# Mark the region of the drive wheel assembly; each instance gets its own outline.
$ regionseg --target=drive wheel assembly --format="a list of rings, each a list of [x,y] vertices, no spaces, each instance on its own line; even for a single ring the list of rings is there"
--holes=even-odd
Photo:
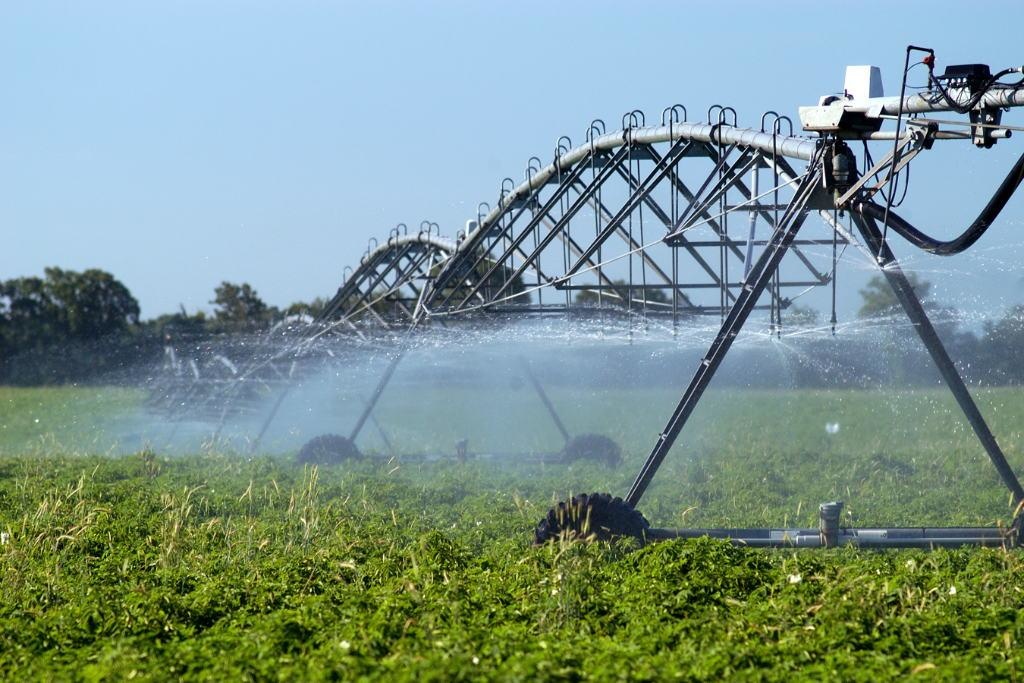
[[[296,457],[296,463],[301,464],[336,465],[348,460],[357,460],[362,458],[362,454],[349,438],[334,434],[325,434],[313,438],[301,447]]]
[[[605,435],[593,433],[586,433],[572,437],[561,452],[564,462],[573,462],[579,460],[592,460],[613,468],[621,464],[622,460],[620,446],[613,440]]]
[[[606,493],[594,493],[577,495],[567,502],[561,502],[549,511],[546,517],[540,521],[535,530],[535,545],[542,545],[550,541],[567,540],[608,540],[619,537],[632,537],[644,542],[650,525],[643,515],[622,499]]]

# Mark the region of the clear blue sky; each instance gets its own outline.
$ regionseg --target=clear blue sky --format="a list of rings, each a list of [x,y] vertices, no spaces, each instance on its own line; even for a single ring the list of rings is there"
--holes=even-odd
[[[557,136],[568,133],[577,143],[591,118],[618,122],[623,112],[641,107],[654,119],[665,105],[683,101],[695,113],[718,101],[737,108],[741,124],[754,125],[768,108],[795,115],[796,107],[841,88],[845,64],[878,63],[890,93],[895,92],[907,42],[935,47],[941,64],[980,61],[998,67],[1024,63],[1024,2],[989,2],[981,10],[957,3],[399,2],[59,2],[10,0],[0,4],[0,185],[0,278],[41,273],[44,266],[108,269],[124,281],[141,302],[144,318],[185,307],[206,308],[220,280],[247,281],[270,303],[281,305],[334,293],[345,265],[356,263],[370,236],[385,236],[394,223],[434,220],[452,235],[484,200],[493,203],[502,176],[520,178],[531,154],[549,160]],[[920,162],[910,204],[921,226],[950,234],[980,207],[993,187],[1024,146],[1023,134],[989,152],[964,149]],[[954,265],[949,292],[983,299],[992,308],[1020,299],[1023,201],[1017,198],[980,255]],[[1007,123],[1024,124],[1022,112],[1006,116]]]

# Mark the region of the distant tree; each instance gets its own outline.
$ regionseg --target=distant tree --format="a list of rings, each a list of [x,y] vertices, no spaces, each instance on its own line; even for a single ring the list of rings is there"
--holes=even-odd
[[[1024,383],[1024,365],[1021,360],[1024,355],[1024,306],[1019,304],[1010,308],[1002,318],[995,322],[988,321],[984,325],[984,331],[978,345],[980,349],[980,363],[984,367],[986,379],[995,384],[1003,384],[1007,383],[1018,384]]]
[[[318,297],[310,302],[295,302],[288,306],[284,311],[285,316],[306,315],[314,318],[321,314],[326,306],[327,302],[323,297]]]
[[[126,286],[107,272],[95,268],[80,272],[46,267],[44,277],[23,277],[0,282],[0,381],[24,384],[63,382],[96,376],[120,367],[129,357],[137,357],[141,352],[137,337],[139,329],[139,305]]]
[[[985,369],[987,361],[979,357],[983,346],[972,332],[960,328],[961,316],[956,308],[943,305],[932,296],[932,284],[909,271],[906,275],[938,335],[952,358],[961,364],[961,371],[970,378],[981,378],[990,375]],[[900,331],[895,333],[881,346],[891,357],[889,362],[898,368],[891,376],[899,382],[935,382],[939,377],[931,360],[917,341],[907,342],[906,334]],[[883,275],[876,275],[860,291],[864,301],[857,315],[862,319],[885,317],[895,314],[902,315],[902,308]],[[910,333],[911,339],[917,335]]]
[[[46,284],[57,307],[59,319],[68,336],[78,339],[96,339],[112,334],[124,332],[138,324],[140,311],[138,302],[124,285],[109,273],[96,269],[90,269],[80,273],[53,267],[45,269]]]
[[[883,275],[874,275],[860,292],[863,302],[858,312],[858,317],[862,318],[885,317],[892,315],[902,309],[887,281]],[[906,276],[913,289],[920,299],[927,304],[931,288],[931,283],[918,277],[916,273],[908,272]]]
[[[15,278],[0,284],[0,326],[8,346],[17,349],[55,343],[69,339],[82,340],[93,340],[128,331],[139,324],[139,305],[128,289],[108,272],[92,268],[81,273],[53,267],[45,269],[45,279],[34,277]]]
[[[276,316],[276,310],[268,306],[248,283],[236,284],[224,281],[215,289],[215,298],[211,303],[215,305],[214,313],[216,320],[222,328],[230,330],[249,329],[260,329],[267,326]]]
[[[13,279],[0,283],[0,349],[5,357],[25,350],[42,346],[49,342],[56,341],[65,336],[60,324],[57,306],[43,279],[36,277],[24,277]]]
[[[182,304],[179,311],[171,314],[164,314],[145,322],[146,329],[157,337],[165,340],[182,335],[194,336],[203,334],[209,331],[209,320],[204,312],[200,310],[193,314],[189,314]]]
[[[808,327],[814,326],[818,324],[820,320],[820,312],[816,309],[809,306],[791,305],[783,311],[783,324]]]

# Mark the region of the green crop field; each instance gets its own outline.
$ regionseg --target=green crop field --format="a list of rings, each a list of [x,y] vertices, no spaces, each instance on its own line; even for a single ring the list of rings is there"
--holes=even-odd
[[[623,445],[625,464],[613,471],[593,462],[559,465],[481,460],[416,462],[386,455],[319,469],[294,465],[292,451],[269,439],[266,454],[252,455],[213,444],[174,454],[154,435],[148,449],[125,452],[109,432],[141,398],[129,390],[79,388],[0,391],[0,675],[10,680],[202,679],[592,680],[825,679],[1016,680],[1024,641],[1024,551],[993,549],[921,551],[754,550],[712,540],[530,545],[533,528],[555,501],[585,490],[624,494],[677,396],[667,391],[575,392],[555,387],[549,393],[572,430],[604,432]],[[844,499],[846,524],[997,524],[1013,516],[1007,491],[943,391],[711,392],[639,507],[655,526],[815,525],[818,502]],[[472,416],[485,398],[467,389],[429,397],[389,394],[378,412],[400,450],[445,449],[462,437],[479,449],[544,450],[558,437],[537,407],[508,405],[486,424]],[[1024,464],[1024,390],[1000,389],[975,393],[1014,467]],[[416,422],[416,406],[431,418]]]

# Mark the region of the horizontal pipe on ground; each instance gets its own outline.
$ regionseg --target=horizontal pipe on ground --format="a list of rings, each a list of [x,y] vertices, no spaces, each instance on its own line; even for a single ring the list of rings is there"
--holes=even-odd
[[[836,546],[853,546],[861,548],[923,548],[973,546],[1000,547],[1007,543],[1006,530],[996,527],[885,527],[879,528],[840,528]],[[707,537],[728,540],[734,544],[752,547],[781,548],[826,547],[825,539],[819,529],[800,528],[794,529],[742,528],[669,529],[653,528],[647,530],[646,537],[652,540],[663,540]]]

